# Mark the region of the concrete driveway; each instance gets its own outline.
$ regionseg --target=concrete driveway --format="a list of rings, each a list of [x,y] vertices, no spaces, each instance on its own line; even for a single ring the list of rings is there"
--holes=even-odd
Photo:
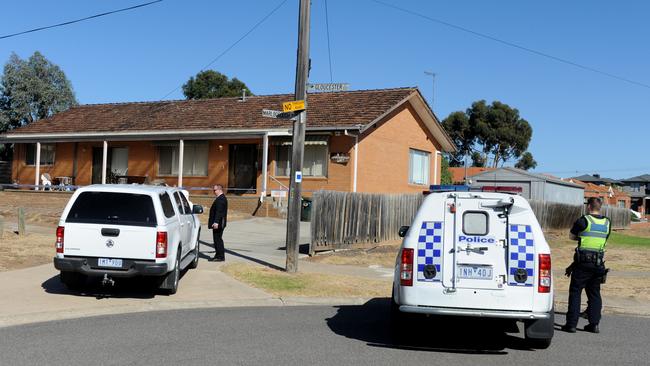
[[[104,288],[92,282],[82,293],[69,291],[60,282],[58,273],[51,264],[0,273],[0,327],[33,322],[86,316],[169,309],[240,306],[258,306],[300,304],[300,300],[281,299],[237,281],[222,273],[218,268],[223,264],[204,260],[214,255],[211,232],[204,227],[201,236],[201,260],[197,269],[187,271],[181,279],[178,293],[172,296],[158,295],[153,287],[145,281],[137,280],[118,282],[114,288]],[[224,235],[227,251],[227,262],[248,260],[267,265],[284,267],[285,260],[284,241],[286,221],[278,219],[254,218],[229,223]],[[308,243],[309,233],[309,223],[302,223],[302,243]]]

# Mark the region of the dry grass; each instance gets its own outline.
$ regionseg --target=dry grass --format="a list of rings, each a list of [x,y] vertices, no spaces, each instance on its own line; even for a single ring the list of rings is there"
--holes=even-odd
[[[391,288],[390,282],[373,280],[350,276],[324,274],[306,273],[290,274],[265,267],[248,264],[237,263],[221,267],[221,271],[236,279],[277,296],[318,297],[385,297],[390,296]]]
[[[402,240],[395,240],[379,244],[379,245],[365,249],[353,249],[322,253],[308,259],[309,261],[328,264],[344,265],[367,266],[376,265],[387,268],[392,268],[395,264],[396,257]]]
[[[54,235],[30,234],[20,236],[13,232],[9,231],[5,231],[0,239],[0,271],[7,271],[17,269],[25,268],[42,264],[51,263],[54,256]]]

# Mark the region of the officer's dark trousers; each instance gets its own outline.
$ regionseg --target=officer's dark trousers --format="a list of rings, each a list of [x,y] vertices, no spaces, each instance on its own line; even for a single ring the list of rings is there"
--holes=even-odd
[[[225,254],[224,243],[222,237],[224,229],[220,228],[218,229],[211,230],[213,231],[213,241],[215,249],[215,258],[218,259],[225,259]]]
[[[593,267],[578,265],[572,272],[569,290],[569,298],[568,309],[566,317],[566,326],[571,327],[576,327],[577,325],[580,312],[582,290],[585,289],[588,300],[588,319],[590,324],[599,324],[601,317],[602,300],[600,293],[600,286],[603,273],[603,268]]]

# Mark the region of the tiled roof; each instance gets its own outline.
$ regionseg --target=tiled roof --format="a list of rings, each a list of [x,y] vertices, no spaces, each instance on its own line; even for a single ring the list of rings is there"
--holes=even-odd
[[[248,96],[244,102],[237,97],[195,100],[122,103],[85,105],[77,106],[48,118],[8,132],[7,135],[18,134],[68,133],[79,132],[116,132],[178,130],[246,129],[290,128],[293,121],[263,117],[262,109],[282,110],[282,102],[293,100],[294,95]],[[388,89],[308,94],[308,128],[339,127],[351,127],[368,124],[388,111],[406,98],[419,91],[415,88]]]
[[[452,183],[463,183],[465,178],[465,167],[450,167],[449,170],[452,175]],[[492,170],[496,168],[476,167],[467,167],[467,175],[468,179],[475,175],[485,171]]]
[[[623,179],[622,182],[650,182],[650,174],[645,174],[631,178]]]

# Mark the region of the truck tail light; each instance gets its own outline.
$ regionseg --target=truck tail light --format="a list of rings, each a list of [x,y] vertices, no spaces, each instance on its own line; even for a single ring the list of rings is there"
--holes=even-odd
[[[156,258],[166,258],[167,256],[168,243],[167,242],[167,232],[157,232],[156,243]]]
[[[56,249],[56,253],[61,253],[61,255],[64,251],[64,227],[62,226],[58,226],[56,230],[56,243],[55,245]]]
[[[551,258],[550,254],[539,254],[538,260],[538,264],[539,268],[538,273],[539,278],[538,291],[540,293],[550,293],[551,287]]]
[[[400,270],[400,286],[412,286],[413,282],[413,263],[414,249],[410,248],[403,248],[401,253]]]

